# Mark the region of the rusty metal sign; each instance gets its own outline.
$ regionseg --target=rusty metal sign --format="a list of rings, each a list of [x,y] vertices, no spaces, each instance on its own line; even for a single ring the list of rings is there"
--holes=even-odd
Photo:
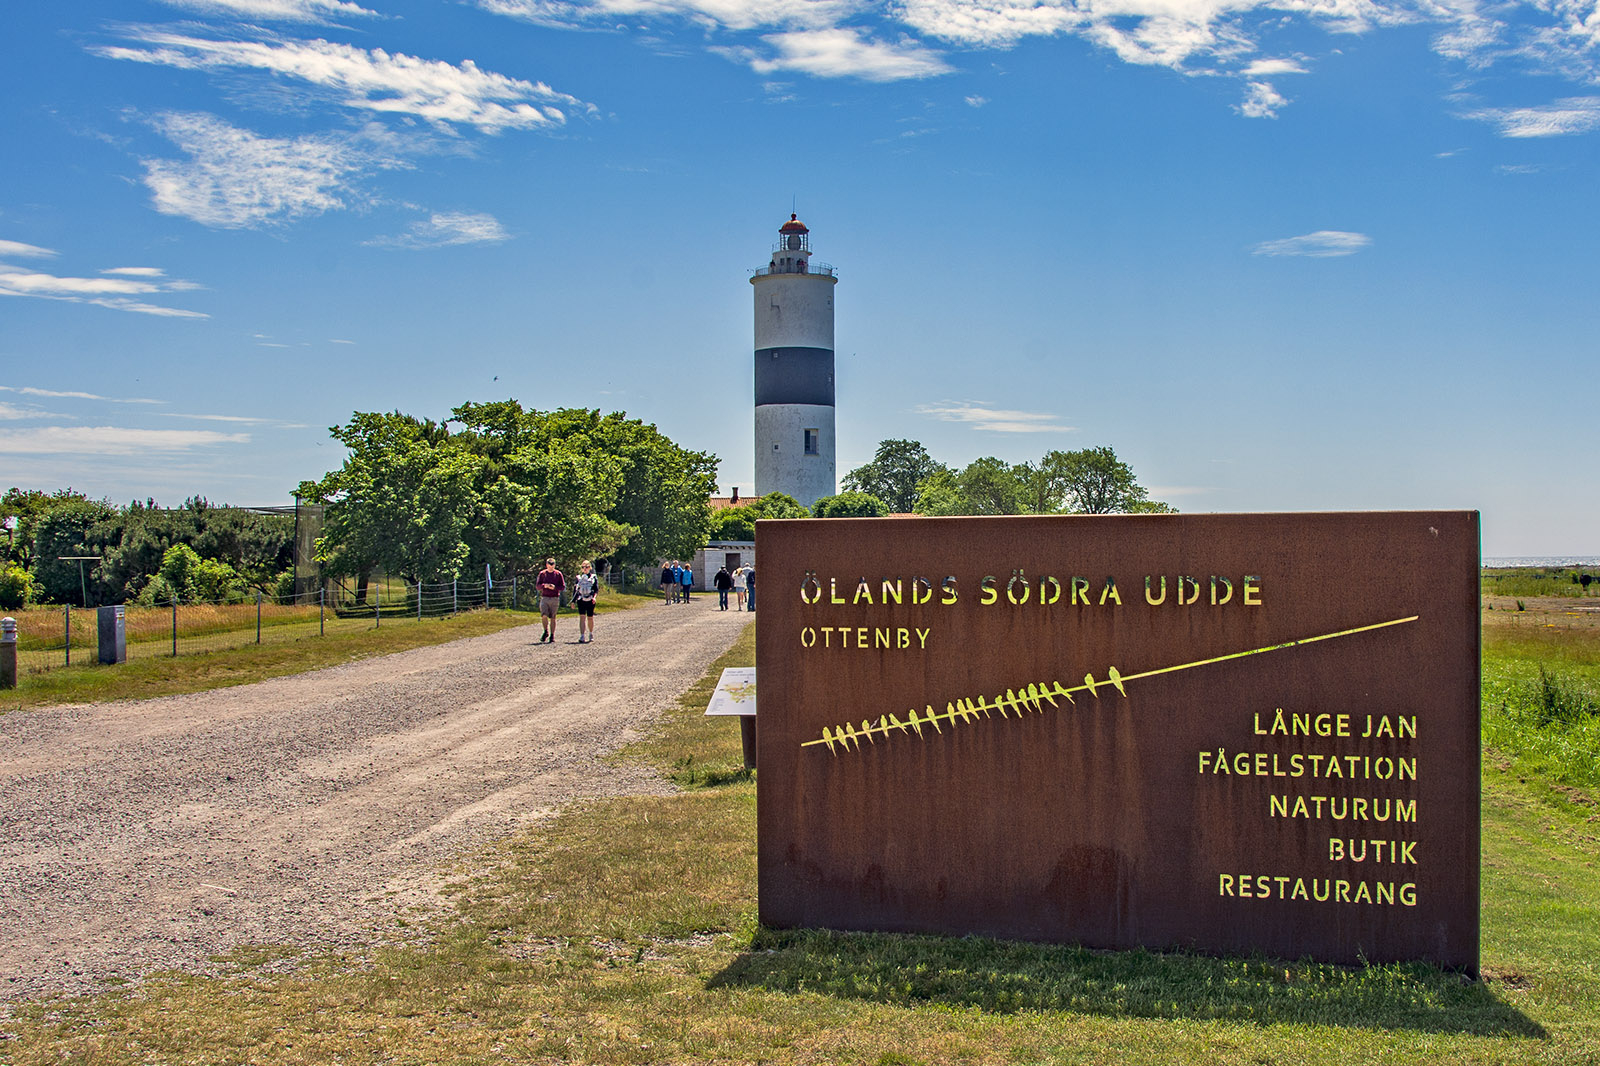
[[[1173,948],[1342,962],[1422,960],[1477,973],[1479,933],[1479,540],[1477,512],[807,520],[758,523],[763,589],[757,659],[762,691],[758,752],[760,920],[770,926],[971,934],[1117,948]]]

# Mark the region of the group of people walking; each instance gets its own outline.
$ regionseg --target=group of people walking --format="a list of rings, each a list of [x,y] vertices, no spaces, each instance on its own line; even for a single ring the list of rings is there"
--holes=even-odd
[[[719,596],[719,609],[725,611],[729,609],[729,591],[736,595],[737,610],[744,611],[748,602],[748,609],[753,612],[755,608],[755,571],[753,567],[741,566],[730,572],[725,564],[718,571],[713,580],[713,585]]]
[[[535,578],[543,631],[538,643],[554,643],[556,619],[568,586],[566,578],[550,556]],[[578,613],[579,644],[593,643],[595,606],[600,587],[600,580],[589,559],[579,563],[579,574],[572,580],[570,602]],[[725,564],[717,573],[712,583],[719,595],[719,610],[729,610],[729,591],[736,593],[736,610],[755,610],[755,571],[753,567],[741,566],[730,572]],[[663,564],[660,576],[660,586],[667,604],[689,602],[694,579],[693,569],[687,564],[671,561]]]
[[[556,618],[566,586],[565,577],[557,567],[554,558],[547,558],[535,581],[539,597],[539,605],[543,630],[539,643],[554,643]],[[579,564],[579,575],[573,580],[571,602],[578,614],[579,644],[590,643],[594,641],[594,613],[600,582],[589,559]]]
[[[755,569],[749,566],[740,566],[731,571],[725,565],[718,570],[711,583],[719,595],[719,610],[729,610],[729,592],[735,593],[738,610],[755,610]],[[692,567],[676,560],[663,563],[660,575],[660,585],[664,604],[688,603],[694,580]]]
[[[660,577],[660,586],[664,596],[664,603],[668,604],[685,603],[689,602],[693,581],[693,571],[689,565],[675,561],[663,562]]]

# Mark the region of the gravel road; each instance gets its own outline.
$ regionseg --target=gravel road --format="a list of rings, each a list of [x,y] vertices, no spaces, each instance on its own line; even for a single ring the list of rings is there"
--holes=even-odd
[[[651,772],[605,766],[600,759],[675,700],[736,637],[751,615],[719,610],[709,595],[685,606],[650,605],[597,618],[597,642],[577,646],[575,619],[562,617],[559,643],[540,646],[536,625],[257,684],[185,696],[19,712],[0,716],[0,1001],[91,991],[112,976],[130,979],[161,968],[208,971],[208,958],[245,943],[359,946],[406,908],[429,899],[441,866],[487,838],[503,834],[574,798],[664,791],[671,787]]]

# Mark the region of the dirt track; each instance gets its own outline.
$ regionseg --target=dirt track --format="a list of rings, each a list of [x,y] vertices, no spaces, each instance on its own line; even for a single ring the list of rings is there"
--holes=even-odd
[[[429,900],[439,866],[488,836],[504,833],[573,798],[658,791],[668,787],[654,774],[610,767],[599,761],[697,679],[753,615],[718,611],[707,595],[686,607],[653,605],[597,618],[597,643],[577,646],[575,619],[562,618],[560,644],[539,646],[537,625],[301,675],[216,692],[123,703],[46,709],[0,716],[0,1001],[90,990],[112,975],[130,978],[162,968],[208,969],[208,957],[247,943],[365,944],[400,911]]]

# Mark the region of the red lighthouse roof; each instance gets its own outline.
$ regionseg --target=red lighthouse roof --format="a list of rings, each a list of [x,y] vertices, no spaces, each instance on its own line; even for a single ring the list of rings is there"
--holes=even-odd
[[[782,225],[779,230],[780,234],[788,234],[795,233],[804,234],[808,233],[808,229],[805,224],[799,221],[796,214],[791,214],[790,220]]]

